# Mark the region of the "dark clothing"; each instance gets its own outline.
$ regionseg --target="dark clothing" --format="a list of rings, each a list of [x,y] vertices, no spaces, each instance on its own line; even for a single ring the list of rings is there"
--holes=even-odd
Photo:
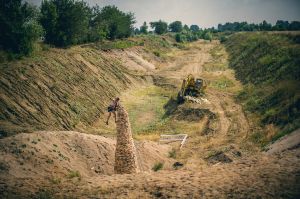
[[[109,106],[108,106],[107,110],[108,108],[108,112],[112,112],[116,111],[116,108],[111,105]]]
[[[116,110],[118,106],[118,102],[116,101],[112,101],[114,102],[110,105],[109,105],[107,109],[108,109],[108,112],[112,112],[116,111]]]

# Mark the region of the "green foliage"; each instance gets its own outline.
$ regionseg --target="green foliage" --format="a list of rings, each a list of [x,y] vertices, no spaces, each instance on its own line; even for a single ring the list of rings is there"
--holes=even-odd
[[[234,83],[229,79],[225,77],[220,77],[220,78],[216,80],[211,82],[210,85],[215,88],[220,89],[224,89],[234,86]]]
[[[171,32],[181,32],[183,29],[182,22],[180,21],[175,21],[169,24],[169,28]]]
[[[8,0],[1,3],[0,8],[0,25],[1,29],[0,34],[0,48],[10,53],[19,54],[19,56],[25,55],[29,55],[33,52],[34,48],[34,44],[39,38],[43,32],[41,26],[37,23],[38,11],[34,6],[29,5],[28,3],[24,3],[20,0]],[[11,58],[14,58],[14,55],[11,55]]]
[[[142,26],[140,28],[140,33],[143,34],[147,34],[148,32],[148,27],[146,22],[144,22]]]
[[[85,2],[81,1],[67,0],[44,0],[41,5],[41,17],[40,21],[46,33],[45,36],[45,42],[56,45],[57,46],[64,47],[85,42],[87,39],[89,21],[90,9]]]
[[[185,24],[183,27],[183,30],[188,31],[190,31],[189,27]]]
[[[186,42],[190,42],[198,40],[198,36],[197,33],[195,33],[188,31],[189,32],[184,31],[186,32],[178,33],[176,34],[175,37],[176,42],[180,42],[181,43]]]
[[[98,49],[106,50],[117,49],[124,49],[139,45],[139,43],[134,41],[128,40],[117,40],[113,41],[103,41],[95,44],[94,47]]]
[[[177,42],[181,42],[181,43],[186,41],[187,40],[185,35],[180,33],[177,33],[175,36],[176,43]]]
[[[250,112],[255,113],[260,116],[260,120],[262,124],[274,124],[279,127],[282,131],[287,132],[294,130],[299,122],[300,112],[300,67],[300,47],[296,40],[297,35],[270,34],[256,33],[239,33],[229,37],[225,44],[229,53],[229,65],[235,70],[236,76],[245,86],[243,91],[239,94],[238,98],[243,104],[246,110]]]
[[[234,22],[232,23],[228,22],[223,25],[221,24],[218,25],[218,31],[273,31],[271,30],[279,31],[296,30],[300,30],[300,22],[298,21],[292,21],[290,24],[288,21],[278,20],[274,26],[266,21],[264,20],[262,23],[256,24],[253,23],[249,24],[246,22]]]
[[[158,51],[154,51],[153,54],[158,57],[160,57],[160,52]]]
[[[191,31],[194,32],[198,32],[200,29],[198,25],[191,25],[190,28]]]
[[[158,171],[162,169],[164,164],[160,162],[156,163],[153,167],[152,170],[156,172],[157,171]]]
[[[53,191],[43,189],[39,189],[38,192],[36,192],[34,197],[32,198],[37,199],[52,199],[54,198],[53,195],[54,194]]]
[[[169,152],[169,157],[175,159],[177,155],[176,150],[174,148],[170,151]]]
[[[102,41],[106,39],[114,40],[129,37],[133,31],[133,25],[135,22],[133,13],[124,13],[114,6],[106,6],[101,9],[97,6],[90,8],[84,1],[66,0],[46,0],[42,2],[41,9],[41,17],[40,21],[46,31],[45,42],[61,47],[64,47],[87,42]]]
[[[152,28],[154,28],[155,33],[158,34],[163,34],[167,32],[168,28],[168,24],[165,22],[161,20],[160,20],[156,22],[150,22],[151,29]]]
[[[206,32],[203,37],[203,39],[211,41],[212,39],[212,33],[210,32]]]
[[[106,6],[100,11],[96,11],[95,17],[92,21],[92,28],[95,28],[101,30],[103,32],[107,32],[107,38],[112,40],[124,38],[129,37],[133,31],[134,30],[133,25],[135,23],[134,16],[132,13],[125,13],[121,11],[115,6]]]
[[[72,178],[76,177],[80,178],[81,176],[79,172],[80,171],[70,171],[68,175],[68,178]]]
[[[222,43],[226,42],[228,38],[224,35],[222,35],[222,37],[221,35],[219,39],[220,41]]]

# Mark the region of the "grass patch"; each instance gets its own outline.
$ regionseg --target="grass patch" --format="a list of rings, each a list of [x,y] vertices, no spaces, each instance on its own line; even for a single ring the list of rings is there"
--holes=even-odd
[[[33,198],[36,199],[51,199],[55,198],[53,196],[53,191],[48,190],[44,189],[39,189],[39,190],[35,195]]]
[[[214,88],[222,90],[235,86],[235,85],[232,80],[231,80],[228,78],[224,76],[221,77],[214,81],[210,82],[209,86],[213,87]]]
[[[291,132],[299,127],[300,113],[300,89],[298,85],[300,85],[300,56],[299,35],[281,34],[251,33],[237,33],[230,36],[225,43],[229,57],[229,66],[235,70],[236,77],[245,85],[243,91],[241,91],[237,98],[243,106],[246,111],[259,117],[259,122],[262,126],[273,124],[279,128],[279,133],[272,138],[273,141]],[[264,145],[266,142],[264,133],[254,133],[252,139],[255,142]]]
[[[156,163],[153,167],[152,170],[156,172],[162,169],[163,169],[164,164],[161,162]]]
[[[127,39],[126,40],[122,40],[108,41],[106,40],[95,44],[96,49],[106,50],[119,49],[124,49],[129,48],[135,46],[142,45],[138,42]]]
[[[169,98],[168,95],[168,91],[160,87],[154,86],[149,86],[147,87],[143,87],[136,90],[133,90],[125,95],[127,96],[122,97],[123,103],[127,110],[128,111],[132,129],[135,134],[145,133],[146,132],[150,133],[150,132],[155,134],[155,131],[167,121],[167,119],[163,119],[164,113],[165,113],[164,108],[164,104],[166,104]]]
[[[61,179],[59,178],[51,178],[50,181],[52,184],[60,184],[61,183]]]
[[[169,152],[168,156],[171,158],[176,159],[177,155],[177,153],[175,149],[173,149],[170,151]]]
[[[70,171],[68,175],[68,179],[69,177],[71,179],[76,177],[81,178],[80,172],[78,171]]]

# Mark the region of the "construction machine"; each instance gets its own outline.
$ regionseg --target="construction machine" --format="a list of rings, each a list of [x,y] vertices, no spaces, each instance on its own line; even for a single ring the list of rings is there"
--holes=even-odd
[[[190,74],[183,80],[182,85],[180,91],[178,92],[177,101],[180,104],[184,102],[185,98],[185,96],[197,97],[204,94],[204,90],[206,89],[207,85],[206,81],[200,78],[196,78],[191,74]]]

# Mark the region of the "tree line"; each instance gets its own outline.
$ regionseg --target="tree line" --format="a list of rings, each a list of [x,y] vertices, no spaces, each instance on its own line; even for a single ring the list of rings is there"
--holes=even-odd
[[[212,40],[212,33],[226,31],[243,31],[300,30],[300,22],[295,21],[291,22],[280,20],[273,26],[265,21],[259,24],[249,24],[246,22],[239,22],[219,24],[217,28],[202,29],[197,25],[190,25],[192,26],[183,25],[181,21],[175,21],[169,24],[162,20],[150,22],[149,27],[145,21],[140,28],[134,28],[135,18],[133,13],[126,13],[120,10],[115,6],[106,6],[101,9],[98,5],[90,7],[86,2],[77,0],[43,0],[39,8],[23,1],[25,0],[2,0],[0,6],[0,49],[18,56],[28,55],[32,53],[37,41],[43,41],[44,43],[59,47],[67,47],[73,45],[104,40],[112,40],[126,38],[135,34],[146,34],[150,33],[161,34],[172,32],[177,42],[195,41],[200,38],[208,40]],[[148,31],[150,25],[152,30]]]
[[[151,22],[149,23],[151,28],[154,30],[152,31],[148,31],[149,26],[148,26],[146,22],[144,22],[142,26],[138,29],[137,27],[135,30],[135,34],[142,34],[155,33],[161,35],[169,32],[174,33],[175,40],[178,42],[188,42],[195,41],[199,39],[212,40],[212,32],[210,29],[206,29],[202,30],[199,26],[194,24],[189,27],[189,26],[185,24],[185,25],[180,21],[175,21],[169,24],[165,21],[159,20],[160,21]]]
[[[21,0],[6,0],[1,2],[0,9],[0,50],[2,50],[20,55],[30,55],[37,40],[42,40],[46,43],[59,47],[66,47],[72,45],[98,41],[105,39],[111,40],[125,38],[130,36],[134,29],[133,24],[136,22],[133,14],[120,11],[116,6],[106,6],[101,9],[98,5],[91,7],[84,1],[68,0],[43,0],[40,7],[40,9]]]
[[[271,24],[264,20],[262,23],[256,24],[253,23],[249,24],[246,22],[234,22],[232,23],[228,22],[222,25],[223,24],[218,24],[218,28],[217,30],[222,32],[225,31],[293,31],[300,30],[300,23],[299,21],[295,21],[289,22],[290,21],[277,20],[276,24],[274,25]]]

